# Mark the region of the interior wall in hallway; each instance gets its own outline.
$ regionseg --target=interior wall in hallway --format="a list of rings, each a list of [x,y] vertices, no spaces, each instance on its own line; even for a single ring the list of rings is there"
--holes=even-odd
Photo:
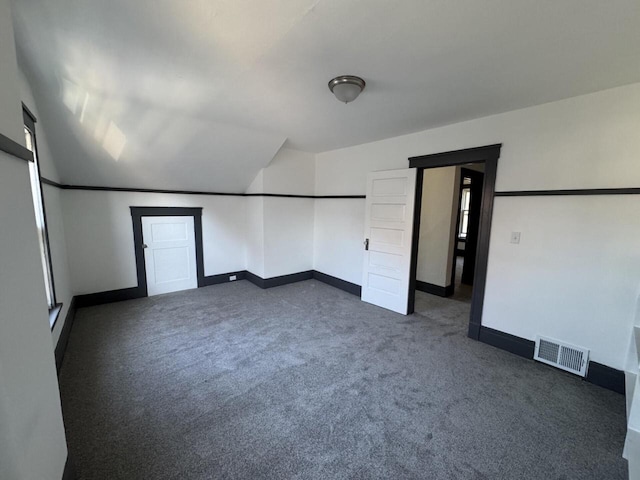
[[[458,213],[458,200],[460,188],[460,167],[451,167],[424,169],[421,216],[418,251],[417,280],[441,287],[446,287],[450,285],[454,258],[453,246],[456,236],[455,231]]]

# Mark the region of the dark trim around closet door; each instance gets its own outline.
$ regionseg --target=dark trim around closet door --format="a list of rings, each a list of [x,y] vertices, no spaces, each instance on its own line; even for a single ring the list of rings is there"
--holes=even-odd
[[[157,216],[194,216],[194,224],[197,277],[197,281],[198,287],[206,286],[204,274],[203,253],[202,224],[202,207],[193,208],[185,207],[134,207],[130,207],[132,217],[136,265],[137,283],[136,297],[144,297],[148,296],[146,276],[146,269],[144,256],[142,226],[142,217]]]

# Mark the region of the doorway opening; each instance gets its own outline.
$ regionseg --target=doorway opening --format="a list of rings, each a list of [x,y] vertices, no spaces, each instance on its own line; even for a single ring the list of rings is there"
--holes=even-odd
[[[484,161],[477,164],[431,168],[423,170],[422,192],[415,291],[415,313],[436,319],[468,319],[471,305],[480,213],[481,194],[484,177]]]
[[[469,316],[468,336],[475,339],[480,338],[482,311],[486,279],[489,239],[497,166],[501,144],[410,158],[410,167],[417,170],[408,307],[408,313],[418,312],[430,316]]]

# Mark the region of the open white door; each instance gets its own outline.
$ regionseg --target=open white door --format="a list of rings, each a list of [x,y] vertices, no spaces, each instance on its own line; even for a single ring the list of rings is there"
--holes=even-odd
[[[417,168],[374,172],[369,174],[367,181],[365,220],[365,248],[362,287],[362,300],[399,313],[407,314],[409,288],[416,178]]]
[[[190,216],[151,216],[142,218],[142,226],[147,286],[149,296],[189,289],[197,287],[197,274],[195,244],[194,217]]]

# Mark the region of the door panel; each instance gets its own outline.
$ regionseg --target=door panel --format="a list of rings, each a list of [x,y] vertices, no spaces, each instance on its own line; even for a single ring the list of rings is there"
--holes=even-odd
[[[407,313],[408,302],[414,205],[415,199],[416,169],[405,169],[369,173],[368,177],[365,218],[365,249],[362,286],[362,300],[403,314]]]
[[[197,288],[197,276],[195,246],[194,218],[190,216],[152,216],[142,218],[143,241],[146,246],[144,250],[148,296],[150,296],[193,288]]]

